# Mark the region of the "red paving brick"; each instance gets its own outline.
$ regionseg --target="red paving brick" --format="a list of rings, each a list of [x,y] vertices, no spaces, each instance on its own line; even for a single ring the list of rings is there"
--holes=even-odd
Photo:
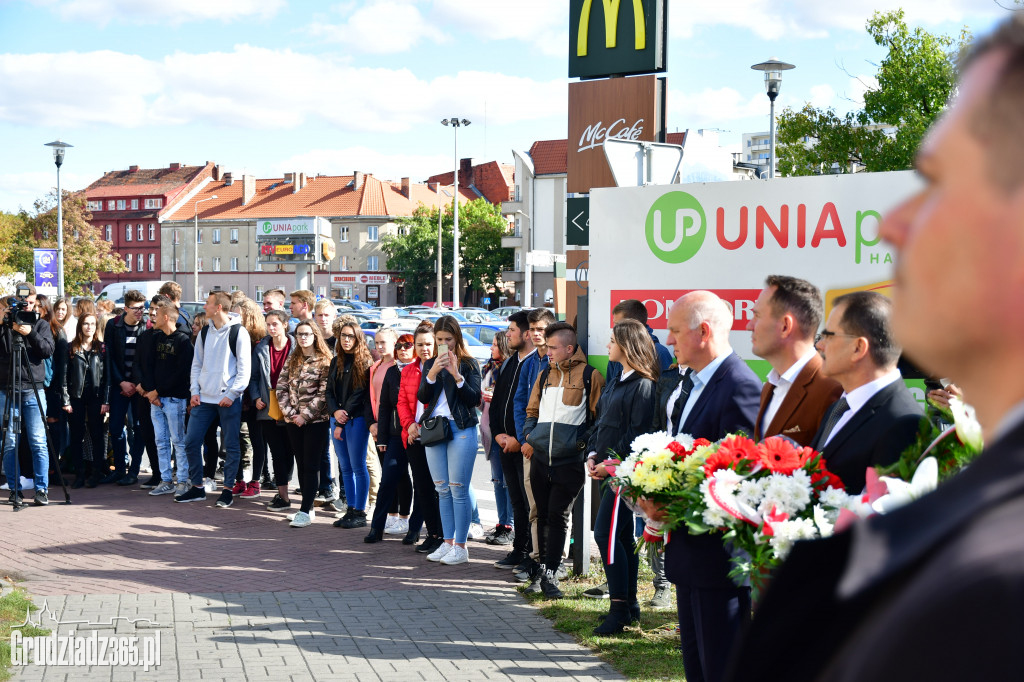
[[[395,536],[373,546],[362,543],[367,529],[338,530],[331,525],[334,515],[320,515],[310,528],[291,529],[281,513],[265,511],[270,494],[255,500],[237,499],[229,509],[216,509],[212,494],[205,503],[176,504],[170,496],[152,497],[138,488],[104,487],[72,491],[73,504],[64,505],[61,489],[52,487],[50,506],[28,508],[16,513],[8,506],[0,506],[0,514],[7,514],[5,539],[0,545],[0,575],[18,576],[29,591],[36,595],[310,591],[407,590],[422,588],[478,587],[511,580],[510,572],[497,570],[491,564],[503,556],[506,549],[470,541],[471,564],[451,567],[430,563]]]

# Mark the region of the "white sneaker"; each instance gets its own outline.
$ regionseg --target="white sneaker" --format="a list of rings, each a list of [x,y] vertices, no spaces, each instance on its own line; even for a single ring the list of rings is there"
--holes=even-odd
[[[442,543],[436,550],[427,556],[427,561],[438,562],[451,551],[454,546],[454,544]]]
[[[386,525],[384,533],[386,534],[403,535],[407,533],[409,529],[409,524],[408,519],[403,519],[396,517],[388,517],[391,518],[395,518],[395,522],[388,528]]]
[[[300,511],[294,514],[289,527],[298,528],[305,527],[311,525],[312,521],[312,512],[308,513]]]
[[[169,494],[177,492],[176,487],[170,482],[162,482],[157,486],[148,492],[149,495],[154,496]]]
[[[468,553],[467,549],[453,544],[451,550],[440,559],[439,563],[445,565],[454,565],[468,562]]]
[[[286,521],[293,521],[298,518],[301,513],[307,516],[310,522],[315,519],[315,509],[311,509],[308,513],[301,512],[301,511],[289,514],[284,517]],[[304,525],[309,525],[308,523]]]
[[[184,494],[192,485],[187,481],[185,482],[179,482],[175,487],[175,494],[178,495]]]
[[[215,480],[211,478],[204,478],[204,487],[207,493],[217,492],[217,484]]]
[[[393,516],[389,515],[386,520],[384,531],[385,534],[391,534],[392,530],[399,519],[397,516]]]
[[[482,539],[487,535],[483,529],[481,524],[477,523],[471,523],[468,530],[468,539],[473,540],[478,540]]]

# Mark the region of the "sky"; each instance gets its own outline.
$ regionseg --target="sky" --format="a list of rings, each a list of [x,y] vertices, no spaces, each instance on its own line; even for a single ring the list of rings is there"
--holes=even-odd
[[[392,181],[408,176],[416,182],[454,167],[454,132],[439,121],[456,116],[472,122],[458,131],[458,156],[513,164],[512,149],[528,150],[533,141],[567,136],[568,0],[87,0],[0,0],[0,211],[28,210],[57,183],[52,153],[42,145],[59,138],[71,145],[60,173],[63,189],[82,189],[109,170],[216,162],[225,171],[271,179],[292,171],[334,176],[361,170]],[[1008,12],[993,0],[690,0],[669,0],[668,130],[717,129],[722,145],[738,151],[741,133],[767,130],[769,109],[762,76],[749,66],[774,57],[797,66],[786,73],[776,107],[833,106],[840,112],[859,107],[883,54],[863,29],[874,10],[905,9],[909,25],[956,36],[963,26],[980,35]]]

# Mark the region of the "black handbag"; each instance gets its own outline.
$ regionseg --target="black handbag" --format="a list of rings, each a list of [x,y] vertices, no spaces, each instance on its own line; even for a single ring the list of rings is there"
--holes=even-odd
[[[425,411],[420,423],[420,440],[422,445],[427,446],[443,443],[453,439],[453,435],[448,418],[440,416],[426,416],[433,412],[444,389],[443,377],[438,377],[441,385],[438,393]]]

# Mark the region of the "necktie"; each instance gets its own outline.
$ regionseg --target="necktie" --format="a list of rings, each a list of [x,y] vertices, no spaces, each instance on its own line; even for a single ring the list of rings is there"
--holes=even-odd
[[[673,436],[678,434],[682,426],[680,419],[684,408],[690,393],[693,387],[692,370],[687,370],[682,380],[680,393],[673,408],[669,426],[669,430]]]
[[[845,397],[841,397],[836,403],[833,408],[829,417],[822,435],[821,446],[824,447],[836,425],[844,414],[849,410],[849,405]]]

